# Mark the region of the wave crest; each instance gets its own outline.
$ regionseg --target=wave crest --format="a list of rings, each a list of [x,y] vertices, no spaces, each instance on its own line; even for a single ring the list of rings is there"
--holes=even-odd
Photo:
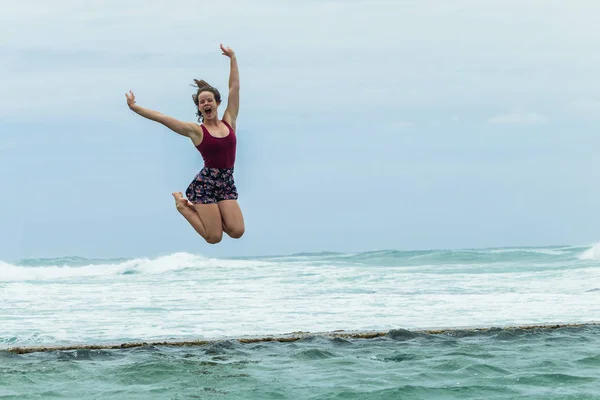
[[[583,252],[579,257],[582,260],[600,260],[600,243],[596,243],[591,247]]]
[[[139,258],[127,260],[119,260],[99,262],[94,259],[84,263],[84,259],[78,259],[78,265],[72,265],[72,257],[66,257],[62,259],[48,259],[42,264],[39,259],[35,266],[28,266],[29,262],[18,263],[15,265],[0,261],[0,282],[12,281],[51,280],[79,277],[103,277],[130,274],[157,274],[197,267],[207,264],[210,260],[201,256],[185,253],[175,253],[170,255],[158,257],[154,259],[146,258]]]

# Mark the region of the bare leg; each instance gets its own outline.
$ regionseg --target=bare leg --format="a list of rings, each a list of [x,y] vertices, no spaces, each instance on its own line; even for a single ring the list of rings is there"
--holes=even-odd
[[[243,215],[238,203],[236,200],[223,200],[218,203],[219,208],[222,219],[223,230],[232,238],[241,238],[245,231],[245,225]]]
[[[173,197],[175,198],[176,208],[184,217],[201,237],[207,242],[211,244],[215,244],[221,241],[222,237],[222,229],[221,218],[218,206],[215,204],[193,204],[183,197],[182,192],[174,192]],[[214,224],[218,220],[218,225]]]

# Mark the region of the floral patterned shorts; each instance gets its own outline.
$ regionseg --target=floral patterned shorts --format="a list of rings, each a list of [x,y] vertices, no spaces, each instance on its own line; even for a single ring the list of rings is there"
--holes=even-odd
[[[237,189],[234,182],[233,173],[233,168],[227,169],[204,167],[195,177],[186,190],[186,197],[192,203],[196,203],[207,204],[216,203],[223,200],[237,200],[238,196]]]

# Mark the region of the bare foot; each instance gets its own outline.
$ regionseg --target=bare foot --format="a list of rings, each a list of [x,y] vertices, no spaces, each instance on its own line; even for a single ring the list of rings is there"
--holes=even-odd
[[[193,204],[188,200],[184,198],[181,192],[173,192],[172,194],[175,199],[177,210],[182,210],[188,208],[193,208]]]

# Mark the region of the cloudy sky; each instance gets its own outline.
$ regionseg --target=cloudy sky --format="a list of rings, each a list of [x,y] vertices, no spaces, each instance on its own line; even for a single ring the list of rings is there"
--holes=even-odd
[[[592,0],[478,0],[214,1],[168,0],[46,1],[24,0],[3,3],[0,19],[0,208],[0,260],[30,257],[124,257],[153,256],[182,251],[210,256],[264,255],[311,251],[345,251],[571,244],[588,244],[600,239],[600,135],[600,31],[597,27],[600,3]],[[191,82],[203,78],[226,93],[228,62],[218,49],[221,42],[237,51],[241,74],[241,102],[236,179],[248,230],[241,240],[226,239],[214,247],[204,243],[174,208],[171,191],[183,191],[203,164],[190,141],[129,111],[123,94],[132,88],[139,104],[188,121],[195,121]]]

